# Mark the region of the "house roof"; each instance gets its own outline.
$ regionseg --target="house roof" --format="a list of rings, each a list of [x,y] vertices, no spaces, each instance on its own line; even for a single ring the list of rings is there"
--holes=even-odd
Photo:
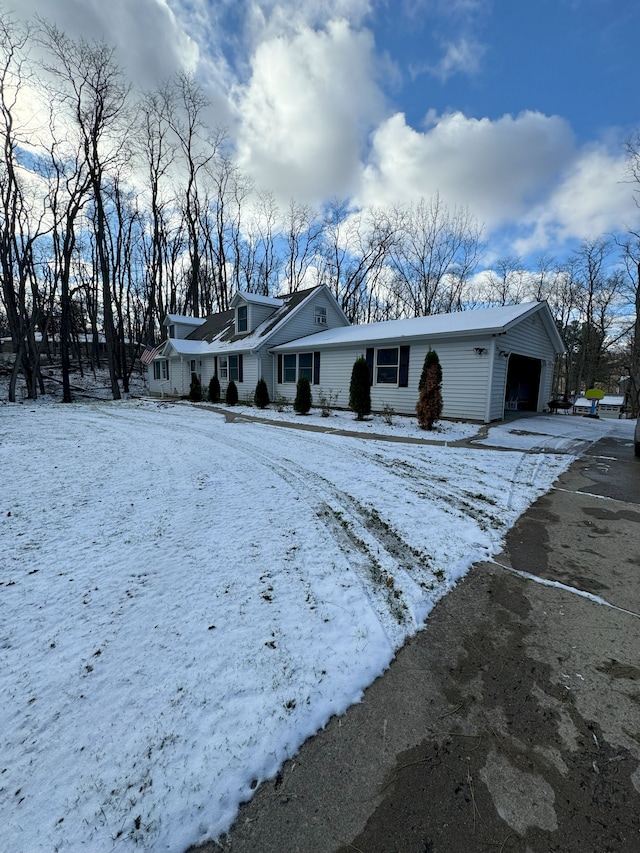
[[[548,332],[558,352],[564,352],[564,346],[557,330],[546,301],[479,309],[422,317],[386,321],[331,329],[274,347],[275,352],[298,350],[308,345],[317,348],[403,339],[469,336],[480,333],[487,335],[503,333],[526,317],[540,312]]]
[[[167,357],[169,354],[168,350],[171,348],[179,355],[186,355],[191,356],[206,353],[209,349],[207,342],[202,340],[178,339],[173,338],[166,341],[161,353],[156,357]]]
[[[164,325],[174,324],[179,323],[185,325],[199,326],[205,323],[205,318],[197,318],[184,315],[172,314],[167,314],[164,321]]]
[[[238,302],[242,301],[255,304],[277,307],[280,307],[284,304],[282,298],[278,297],[270,297],[258,294],[254,294],[245,292],[237,291],[232,299],[230,303],[234,307]]]
[[[205,348],[197,352],[213,352],[217,353],[249,351],[264,345],[268,340],[291,316],[297,312],[306,301],[323,288],[331,295],[324,285],[319,285],[313,288],[297,291],[277,298],[278,307],[274,307],[273,313],[249,333],[235,334],[235,311],[231,310],[210,316],[202,326],[191,332],[185,340],[193,342],[198,341],[205,344]]]

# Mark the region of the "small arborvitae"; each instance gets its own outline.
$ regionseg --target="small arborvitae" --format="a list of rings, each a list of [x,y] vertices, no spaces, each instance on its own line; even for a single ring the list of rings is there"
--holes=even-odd
[[[264,410],[270,403],[270,399],[266,382],[263,378],[260,378],[257,383],[254,395],[254,402],[257,407]]]
[[[363,420],[365,416],[370,414],[371,410],[371,402],[369,368],[364,357],[359,357],[355,362],[353,366],[350,384],[349,397],[349,406],[357,415],[357,420]]]
[[[191,378],[190,388],[189,395],[189,399],[193,402],[198,402],[202,401],[202,386],[200,381],[196,373],[192,373]]]
[[[435,421],[440,419],[442,412],[442,395],[441,391],[442,371],[437,353],[430,349],[426,355],[419,384],[419,398],[416,409],[419,424],[422,429],[431,430]]]
[[[308,413],[312,405],[312,398],[310,384],[308,378],[304,375],[299,378],[297,385],[297,391],[294,403],[294,408],[296,412],[303,415]]]
[[[237,405],[238,401],[238,393],[237,386],[233,380],[228,383],[226,394],[226,403],[231,406]]]
[[[220,384],[217,375],[213,375],[209,383],[208,390],[209,401],[215,403],[219,402],[220,398]]]

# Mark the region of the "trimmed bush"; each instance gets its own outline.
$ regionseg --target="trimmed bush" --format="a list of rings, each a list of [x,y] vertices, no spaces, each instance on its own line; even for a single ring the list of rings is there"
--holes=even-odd
[[[225,398],[227,405],[234,406],[238,403],[238,393],[237,386],[233,380],[228,383]]]
[[[218,377],[215,374],[211,379],[209,383],[208,390],[208,397],[210,402],[216,403],[220,401],[220,385]]]
[[[349,408],[357,414],[357,420],[363,420],[365,416],[371,414],[371,400],[369,370],[366,361],[364,357],[359,357],[354,363],[351,377],[349,395]]]
[[[426,355],[419,384],[419,399],[416,407],[416,411],[419,424],[422,429],[431,430],[435,421],[440,419],[442,412],[442,395],[441,391],[442,375],[442,369],[436,352],[430,349]]]
[[[310,384],[308,378],[305,376],[300,376],[297,385],[297,390],[294,405],[294,410],[298,413],[304,415],[308,413],[312,405],[312,398]]]
[[[196,373],[191,373],[191,379],[189,395],[189,399],[193,402],[202,402],[202,386],[200,381]]]
[[[254,402],[257,407],[264,410],[270,403],[270,399],[266,382],[263,378],[260,378],[257,383],[254,395]]]

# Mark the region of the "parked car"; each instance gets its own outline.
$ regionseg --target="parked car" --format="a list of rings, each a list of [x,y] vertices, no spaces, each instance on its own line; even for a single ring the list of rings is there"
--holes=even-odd
[[[634,436],[634,443],[635,455],[640,458],[640,414],[636,421]]]

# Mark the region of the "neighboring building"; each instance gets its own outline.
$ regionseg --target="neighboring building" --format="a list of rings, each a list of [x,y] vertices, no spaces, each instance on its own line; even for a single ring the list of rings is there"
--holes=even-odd
[[[624,396],[616,395],[605,395],[599,400],[595,400],[595,414],[600,417],[604,418],[619,419],[624,417]],[[586,415],[591,413],[593,401],[584,397],[579,397],[575,402],[573,408],[573,413],[577,415]]]
[[[373,410],[382,411],[386,405],[401,414],[414,414],[418,395],[418,385],[427,349],[436,349],[443,371],[443,417],[488,422],[504,418],[505,408],[520,411],[544,411],[551,396],[555,358],[565,350],[546,302],[540,302],[351,326],[327,287],[323,286],[275,299],[235,293],[231,311],[212,316],[183,339],[170,338],[160,349],[149,384],[152,393],[187,395],[192,371],[198,374],[204,386],[216,372],[223,392],[230,378],[237,381],[241,399],[251,399],[259,376],[266,380],[271,398],[293,401],[299,376],[308,376],[316,402],[320,394],[331,395],[337,406],[347,408],[352,367],[357,357],[364,356],[369,366]]]

